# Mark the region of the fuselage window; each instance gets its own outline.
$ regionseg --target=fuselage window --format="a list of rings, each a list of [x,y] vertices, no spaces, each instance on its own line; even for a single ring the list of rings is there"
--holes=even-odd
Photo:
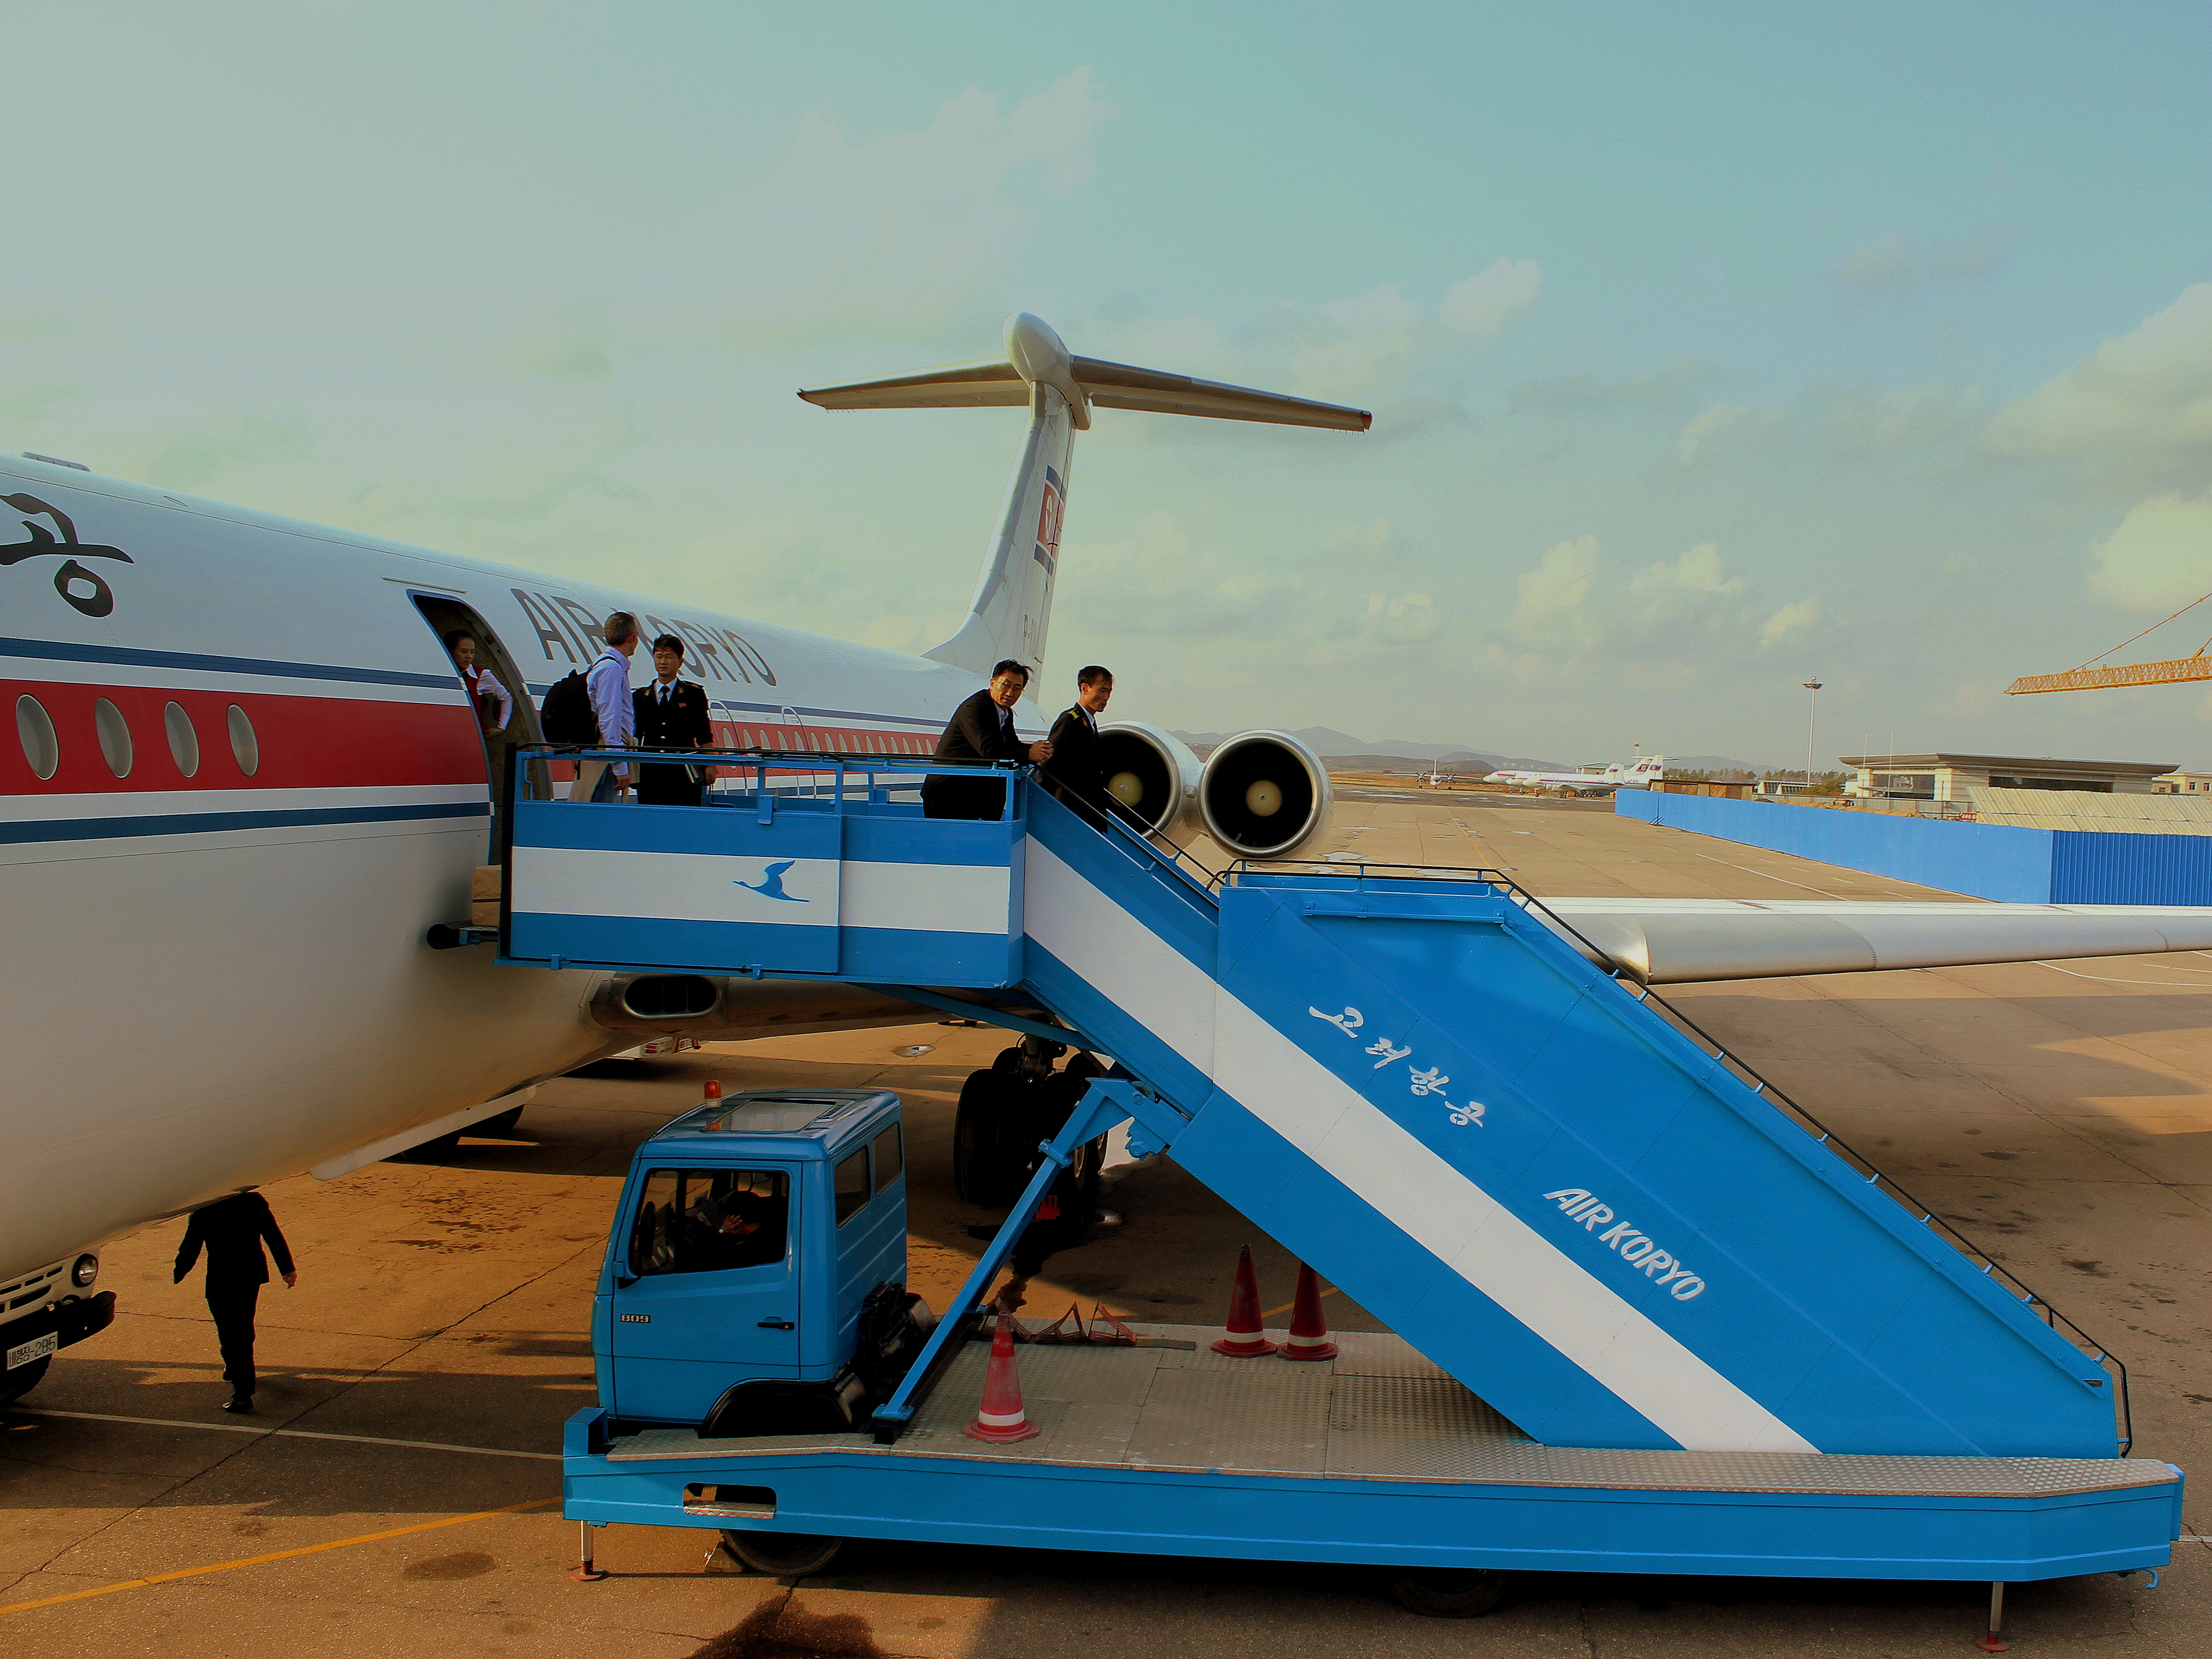
[[[241,773],[250,778],[257,774],[259,762],[258,738],[251,719],[240,706],[234,704],[228,708],[227,720],[228,737],[234,757]]]
[[[57,731],[50,715],[35,696],[25,695],[19,697],[16,706],[16,721],[19,738],[26,760],[38,778],[50,781],[58,769],[59,757]]]
[[[178,702],[172,701],[166,705],[164,714],[165,730],[171,754],[179,772],[187,779],[196,775],[200,762],[199,746],[195,728],[186,710]]]
[[[133,745],[128,722],[112,701],[102,696],[94,704],[94,731],[105,763],[113,776],[120,780],[128,776],[133,764]]]

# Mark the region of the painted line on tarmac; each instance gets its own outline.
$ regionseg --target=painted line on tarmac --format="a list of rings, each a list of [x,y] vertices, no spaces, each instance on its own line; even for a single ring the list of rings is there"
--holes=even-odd
[[[562,1461],[562,1455],[447,1443],[368,1437],[240,1424],[210,1423],[183,1419],[155,1419],[138,1417],[16,1407],[6,1408],[18,1414],[247,1434],[262,1437],[280,1437],[472,1454],[540,1461]]]
[[[1262,1311],[1261,1316],[1263,1320],[1282,1314],[1293,1311],[1295,1308],[1295,1302]],[[1338,1293],[1338,1287],[1330,1286],[1322,1290],[1319,1293],[1323,1297]]]
[[[542,1508],[560,1503],[559,1498],[550,1498],[257,1556],[131,1579],[94,1588],[0,1607],[2,1616],[236,1569],[270,1563]]]

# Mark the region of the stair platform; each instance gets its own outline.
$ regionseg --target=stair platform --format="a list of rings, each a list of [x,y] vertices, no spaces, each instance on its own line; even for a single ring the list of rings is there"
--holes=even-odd
[[[1092,1549],[1102,1534],[1125,1550],[1568,1570],[2022,1579],[2124,1566],[2164,1549],[2178,1519],[2178,1472],[2157,1460],[1721,1453],[1540,1445],[1399,1337],[1337,1332],[1334,1360],[1230,1359],[1209,1352],[1214,1328],[1138,1323],[1138,1334],[1194,1340],[1196,1350],[1084,1346],[1018,1347],[1024,1406],[1039,1437],[1012,1444],[981,1443],[963,1434],[981,1395],[988,1345],[964,1345],[896,1446],[878,1445],[866,1433],[708,1440],[687,1431],[658,1430],[606,1440],[603,1453],[571,1464],[568,1512],[580,1519],[623,1520],[647,1504],[708,1525],[735,1516],[783,1528],[866,1534],[866,1520],[829,1511],[847,1480],[873,1471],[871,1510],[927,1490],[938,1538],[1012,1527],[1032,1504],[1080,1517]],[[1255,1502],[1280,1507],[1263,1547],[1228,1531],[1252,1526]],[[969,1514],[979,1501],[1011,1506],[996,1520]],[[1079,1484],[1045,1498],[1036,1476]],[[733,1507],[723,1486],[749,1489]]]

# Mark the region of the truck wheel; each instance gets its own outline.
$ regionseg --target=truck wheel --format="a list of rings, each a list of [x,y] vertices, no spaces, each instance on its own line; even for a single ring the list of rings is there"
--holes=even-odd
[[[1391,1595],[1403,1607],[1424,1616],[1440,1618],[1472,1618],[1489,1613],[1501,1603],[1509,1587],[1510,1574],[1499,1570],[1431,1570],[1400,1572],[1387,1581]]]
[[[1022,1084],[1002,1072],[981,1071],[971,1073],[962,1087],[956,1118],[954,1142],[954,1182],[961,1199],[983,1208],[1003,1207],[1018,1193],[1026,1159],[1017,1152],[1023,1115],[1019,1110]]]
[[[751,1571],[772,1577],[790,1577],[808,1576],[825,1570],[840,1553],[846,1540],[839,1537],[722,1529],[720,1535],[730,1553]]]
[[[45,1376],[50,1365],[51,1355],[0,1374],[0,1405],[9,1404],[30,1391]]]

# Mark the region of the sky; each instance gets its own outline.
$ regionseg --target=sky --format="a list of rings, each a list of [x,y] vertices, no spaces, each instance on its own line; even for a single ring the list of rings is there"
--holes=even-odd
[[[1085,662],[1115,669],[1118,714],[1193,730],[1302,726],[1581,762],[1660,750],[1802,764],[1816,675],[1821,763],[1866,747],[2212,763],[2212,686],[2007,699],[2014,676],[2074,667],[2212,589],[2212,168],[2203,107],[2212,13],[2180,3],[1757,6],[1271,4],[1090,7],[320,3],[21,8],[9,19],[10,272],[0,314],[0,441],[160,486],[913,651],[948,636],[967,602],[1025,417],[1013,410],[824,413],[797,388],[996,355],[1007,313],[1035,312],[1080,353],[1373,409],[1364,436],[1104,410],[1076,447],[1044,687],[1050,708]],[[2206,605],[2122,654],[2185,656],[2212,635]]]

